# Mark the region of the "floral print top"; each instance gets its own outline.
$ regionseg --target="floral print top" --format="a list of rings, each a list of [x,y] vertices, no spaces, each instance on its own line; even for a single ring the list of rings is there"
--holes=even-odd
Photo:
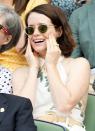
[[[13,73],[6,68],[0,65],[0,93],[5,93],[12,94],[13,92],[12,88],[12,84],[11,79],[12,81],[12,77],[11,73]]]
[[[64,115],[65,119],[68,115],[71,119],[72,118],[75,120],[79,121],[81,123],[83,122],[85,113],[84,113],[86,105],[87,97],[87,95],[85,95],[83,99],[76,105],[74,109],[72,109],[72,111],[66,114],[63,113],[58,111],[57,110],[52,98],[52,94],[51,94],[48,80],[47,75],[47,73],[45,68],[46,67],[42,68],[43,69],[39,71],[38,78],[38,82],[37,91],[36,102],[33,114],[34,116],[34,118],[39,119],[43,118],[41,117],[48,114],[57,114],[59,118],[60,114],[63,118]],[[57,65],[57,68],[61,78],[64,83],[65,84],[68,80],[68,76],[65,71],[63,67],[63,58],[60,58]],[[48,119],[47,117],[46,121]],[[56,122],[56,120],[53,121]],[[58,123],[58,120],[57,121]]]
[[[68,20],[70,16],[73,11],[78,8],[81,7],[81,3],[77,4],[79,3],[77,3],[73,0],[52,0],[52,4],[58,6],[64,11],[65,11],[68,18]]]

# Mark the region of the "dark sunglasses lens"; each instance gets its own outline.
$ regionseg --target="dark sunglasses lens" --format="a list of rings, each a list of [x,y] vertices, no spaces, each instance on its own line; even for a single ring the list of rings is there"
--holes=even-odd
[[[28,35],[32,35],[34,32],[34,28],[32,27],[27,27],[25,30]]]
[[[41,25],[38,27],[40,32],[43,33],[45,33],[47,30],[47,25]]]
[[[2,24],[1,26],[0,24],[0,31],[3,27]]]

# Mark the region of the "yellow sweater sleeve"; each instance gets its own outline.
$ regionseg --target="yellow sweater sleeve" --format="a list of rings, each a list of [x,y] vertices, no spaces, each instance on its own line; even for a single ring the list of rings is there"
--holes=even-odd
[[[27,66],[28,65],[26,60],[24,56],[18,53],[15,48],[13,48],[11,49],[6,51],[2,53],[0,53],[0,65],[1,65],[11,70],[12,71],[16,70],[18,68],[23,66]]]

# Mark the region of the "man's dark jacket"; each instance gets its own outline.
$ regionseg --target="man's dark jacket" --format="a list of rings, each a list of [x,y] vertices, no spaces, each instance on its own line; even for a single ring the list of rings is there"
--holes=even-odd
[[[6,94],[0,93],[0,131],[37,131],[36,129],[36,125],[35,127],[32,114],[33,107],[32,109],[32,105],[30,101],[31,100],[22,97]]]

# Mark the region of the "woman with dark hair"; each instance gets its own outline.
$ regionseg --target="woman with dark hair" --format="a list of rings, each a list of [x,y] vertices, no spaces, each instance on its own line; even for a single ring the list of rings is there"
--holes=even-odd
[[[13,88],[14,94],[30,98],[33,104],[34,108],[34,118],[48,121],[64,125],[71,130],[75,129],[77,131],[80,129],[82,131],[86,131],[83,127],[83,122],[85,110],[86,103],[87,99],[86,100],[87,95],[89,82],[90,70],[89,64],[87,60],[83,58],[76,58],[78,59],[69,58],[75,46],[75,43],[73,39],[69,25],[63,11],[59,8],[55,6],[48,4],[44,4],[36,7],[27,14],[25,22],[26,22],[25,35],[26,43],[22,51],[26,51],[25,55],[29,66],[27,67],[21,68],[15,71],[13,75]]]

